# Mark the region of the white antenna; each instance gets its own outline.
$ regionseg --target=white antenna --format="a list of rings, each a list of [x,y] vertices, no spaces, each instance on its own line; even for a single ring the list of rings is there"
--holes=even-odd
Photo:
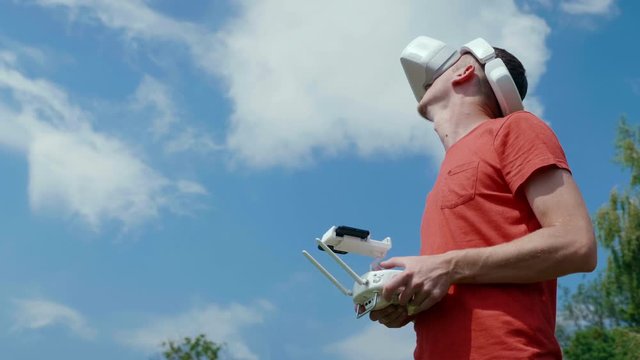
[[[362,255],[366,255],[380,258],[384,257],[391,246],[391,239],[388,237],[381,241],[370,239],[368,231],[345,226],[337,227],[333,226],[323,235],[322,239],[315,238],[318,246],[323,250],[355,280],[358,285],[366,286],[369,282],[356,273],[341,259],[336,255],[335,251],[342,253],[354,252]],[[307,252],[302,251],[306,258],[310,261],[335,285],[345,294],[349,292],[344,286],[340,284],[336,278]]]
[[[304,249],[302,252],[304,256],[316,266],[334,285],[344,294],[348,296],[352,296],[353,292],[347,289],[327,270],[306,251]]]
[[[355,283],[365,286],[367,285],[369,281],[362,278],[356,273],[341,259],[335,254],[333,250],[329,247],[320,239],[316,239],[317,244],[337,263],[357,282]],[[307,251],[303,250],[303,254],[311,263],[315,265],[317,269],[321,272],[344,294],[348,296],[352,296],[353,292],[344,287],[338,280],[311,255]]]
[[[363,279],[356,273],[341,259],[322,241],[320,239],[316,239],[316,241],[321,248],[326,252],[354,279],[357,283],[364,286],[367,282]]]

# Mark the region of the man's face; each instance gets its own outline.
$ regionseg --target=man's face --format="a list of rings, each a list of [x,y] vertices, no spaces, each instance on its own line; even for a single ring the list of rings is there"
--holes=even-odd
[[[426,114],[427,98],[431,86],[430,86],[426,88],[426,91],[424,95],[418,104],[417,109],[418,113],[424,118],[429,121],[433,121],[429,119],[428,118]]]
[[[447,79],[450,78],[450,75],[454,66],[452,66],[434,80],[432,84],[426,88],[426,91],[419,103],[417,107],[417,111],[421,116],[429,121],[434,121],[428,117],[428,107],[432,105],[436,102],[444,97],[445,95]]]

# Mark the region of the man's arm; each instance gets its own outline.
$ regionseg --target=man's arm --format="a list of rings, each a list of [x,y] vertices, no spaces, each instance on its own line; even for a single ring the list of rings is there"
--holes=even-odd
[[[597,249],[591,221],[580,193],[571,175],[565,170],[554,168],[547,168],[540,171],[523,185],[526,196],[542,228],[528,235],[511,242],[492,247],[451,252],[453,275],[452,279],[454,283],[526,283],[551,279],[572,273],[594,271],[597,260]]]
[[[592,271],[596,265],[597,247],[590,218],[581,195],[572,177],[568,171],[554,167],[547,167],[536,172],[524,183],[522,188],[542,228],[521,238],[502,244],[490,247],[457,250],[438,255],[393,258],[380,264],[386,268],[404,267],[405,271],[399,275],[383,289],[383,296],[390,301],[394,293],[400,293],[399,301],[401,305],[409,305],[412,314],[429,308],[443,297],[452,283],[527,283],[548,280],[572,273]]]

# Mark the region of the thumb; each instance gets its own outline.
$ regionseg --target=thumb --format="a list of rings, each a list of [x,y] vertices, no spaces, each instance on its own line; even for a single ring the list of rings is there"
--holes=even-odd
[[[386,269],[390,269],[396,267],[405,267],[405,264],[404,257],[394,257],[380,263],[380,266]]]

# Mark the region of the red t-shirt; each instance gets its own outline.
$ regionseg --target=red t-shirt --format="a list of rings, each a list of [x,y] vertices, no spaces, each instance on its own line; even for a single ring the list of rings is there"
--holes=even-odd
[[[533,232],[541,227],[521,187],[534,172],[542,167],[553,166],[569,170],[565,155],[555,135],[547,125],[531,113],[520,111],[503,118],[488,120],[479,125],[448,149],[432,191],[428,196],[421,226],[421,255],[441,254],[450,250],[491,246],[511,241]],[[437,304],[417,317],[415,324],[417,343],[414,359],[561,359],[561,352],[555,337],[556,299],[556,280],[525,284],[466,284],[452,285],[447,295]]]

